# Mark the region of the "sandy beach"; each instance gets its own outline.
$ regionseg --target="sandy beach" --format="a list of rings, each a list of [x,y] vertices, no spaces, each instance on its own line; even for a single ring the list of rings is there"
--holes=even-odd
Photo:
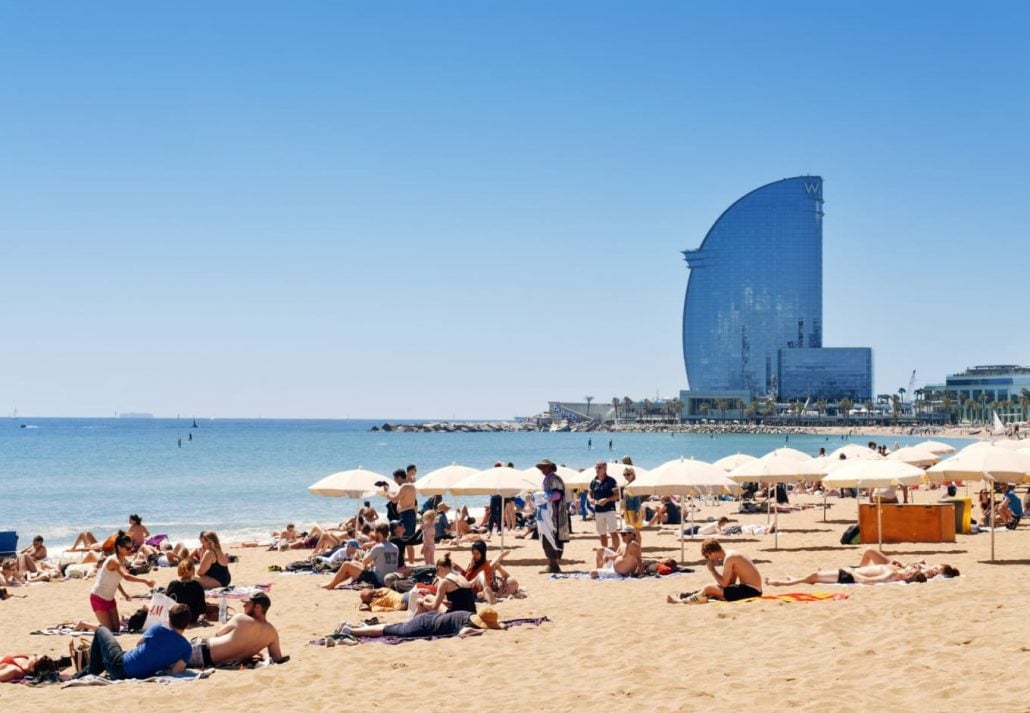
[[[501,619],[547,616],[552,620],[537,628],[526,626],[473,638],[328,648],[307,645],[346,619],[360,622],[356,591],[322,591],[320,576],[279,576],[266,568],[298,559],[298,553],[234,548],[233,583],[272,583],[270,620],[278,627],[289,663],[257,670],[218,670],[207,680],[168,687],[138,683],[88,688],[0,686],[0,699],[11,710],[239,710],[272,707],[281,710],[327,711],[357,705],[366,710],[392,710],[444,697],[450,710],[481,710],[485,696],[520,710],[616,710],[631,706],[654,711],[699,710],[718,705],[739,709],[837,711],[943,709],[1026,711],[1030,705],[1021,677],[1030,659],[1030,627],[1025,618],[1028,527],[997,534],[998,563],[989,565],[989,535],[959,536],[955,544],[898,544],[884,549],[901,560],[948,561],[962,570],[961,578],[918,585],[848,586],[801,586],[765,592],[846,592],[847,600],[800,603],[769,601],[691,606],[665,604],[666,595],[699,588],[710,581],[699,556],[699,541],[687,542],[686,562],[696,573],[628,581],[552,580],[539,572],[544,563],[537,541],[508,539],[510,566],[529,596],[498,603]],[[839,545],[840,532],[855,518],[855,501],[832,499],[826,523],[819,508],[781,515],[779,549],[774,551],[772,536],[723,538],[724,546],[749,553],[765,576],[803,575],[816,568],[856,564],[861,547]],[[77,618],[93,621],[87,598],[92,581],[72,580],[11,590],[25,596],[0,603],[2,653],[67,653],[68,636],[30,636],[32,630]],[[597,541],[592,525],[576,519],[564,566],[568,570],[587,570]],[[644,531],[643,544],[646,557],[679,557],[679,541],[670,529]],[[764,523],[766,515],[736,513],[732,502],[701,511],[700,519],[726,514],[744,523]],[[920,490],[917,502],[936,500],[939,491]],[[174,571],[162,568],[155,577],[167,585]],[[379,616],[390,622],[405,618],[401,612]],[[462,564],[469,558],[464,547],[453,558]],[[143,592],[142,585],[127,585],[130,594]],[[186,635],[209,634],[209,628],[188,631]]]

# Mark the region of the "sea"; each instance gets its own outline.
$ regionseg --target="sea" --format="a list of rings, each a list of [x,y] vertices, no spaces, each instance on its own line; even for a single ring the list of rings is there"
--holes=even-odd
[[[759,456],[784,444],[815,455],[822,446],[829,452],[850,442],[867,443],[867,436],[806,435],[567,432],[397,433],[370,430],[383,421],[347,420],[52,418],[9,418],[0,423],[0,531],[16,530],[22,547],[35,535],[42,535],[52,550],[70,546],[79,531],[90,530],[100,539],[127,525],[130,513],[138,513],[152,534],[165,533],[174,541],[195,543],[201,530],[216,530],[224,541],[267,540],[270,532],[294,521],[301,530],[314,523],[333,524],[353,515],[360,502],[315,496],[306,488],[325,476],[338,471],[361,467],[386,475],[415,463],[421,475],[453,463],[486,469],[499,460],[525,469],[544,458],[576,468],[590,466],[597,460],[631,456],[636,464],[648,469],[679,456],[709,461],[739,452]],[[911,445],[926,438],[892,436],[882,439],[890,445]],[[461,504],[484,505],[487,498],[462,497]],[[369,498],[382,514],[386,506],[380,497]],[[965,441],[942,439],[960,448]]]

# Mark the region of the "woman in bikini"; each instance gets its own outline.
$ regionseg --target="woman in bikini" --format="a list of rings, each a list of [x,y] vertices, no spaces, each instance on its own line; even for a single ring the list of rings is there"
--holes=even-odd
[[[436,591],[435,595],[426,595],[419,599],[416,614],[431,611],[445,612],[452,611],[467,611],[476,613],[475,594],[468,580],[461,574],[455,571],[449,553],[436,562],[437,572]]]
[[[212,531],[207,531],[202,534],[201,541],[201,553],[200,562],[197,571],[197,578],[205,590],[229,586],[232,578],[228,568],[228,558],[222,550],[219,539],[216,533]]]
[[[114,553],[107,557],[97,571],[95,582],[90,595],[91,606],[100,624],[115,632],[119,631],[121,626],[115,598],[116,592],[121,591],[126,601],[131,599],[122,586],[122,580],[144,584],[151,588],[157,586],[155,581],[134,576],[127,570],[124,562],[131,552],[132,538],[123,531],[119,531],[114,540]]]
[[[493,604],[497,598],[513,595],[518,592],[519,584],[500,563],[510,552],[504,551],[492,561],[487,560],[487,545],[482,540],[472,543],[472,559],[469,565],[464,571],[464,575],[479,598]]]
[[[3,683],[20,680],[26,677],[32,677],[66,668],[72,664],[67,656],[56,661],[48,656],[32,656],[24,654],[16,654],[0,658],[0,683]]]

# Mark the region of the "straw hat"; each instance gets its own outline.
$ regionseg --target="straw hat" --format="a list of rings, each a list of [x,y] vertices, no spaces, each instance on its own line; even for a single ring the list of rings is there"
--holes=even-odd
[[[480,629],[502,629],[505,627],[499,622],[497,611],[493,608],[488,606],[478,607],[478,613],[470,615],[470,620],[473,625]]]

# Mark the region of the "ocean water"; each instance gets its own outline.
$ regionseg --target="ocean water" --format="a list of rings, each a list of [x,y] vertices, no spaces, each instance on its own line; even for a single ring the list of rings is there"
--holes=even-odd
[[[40,533],[54,548],[70,545],[78,531],[89,530],[101,538],[126,525],[129,513],[139,513],[152,533],[166,533],[174,540],[195,541],[200,529],[214,529],[225,539],[262,538],[292,520],[302,529],[313,522],[334,523],[352,515],[360,502],[314,496],[306,488],[328,474],[360,466],[386,474],[414,462],[422,475],[450,463],[486,468],[499,460],[527,468],[543,457],[574,467],[589,467],[595,460],[629,455],[645,469],[681,456],[710,461],[738,452],[760,455],[785,444],[813,454],[822,446],[829,451],[850,441],[837,436],[706,435],[655,433],[372,433],[369,428],[382,422],[355,420],[198,420],[194,429],[192,419],[18,419],[0,422],[0,530],[18,530],[21,544]],[[912,444],[923,438],[891,437],[888,443]],[[468,505],[484,504],[487,498],[461,498]],[[382,514],[386,505],[378,498],[370,498]]]

